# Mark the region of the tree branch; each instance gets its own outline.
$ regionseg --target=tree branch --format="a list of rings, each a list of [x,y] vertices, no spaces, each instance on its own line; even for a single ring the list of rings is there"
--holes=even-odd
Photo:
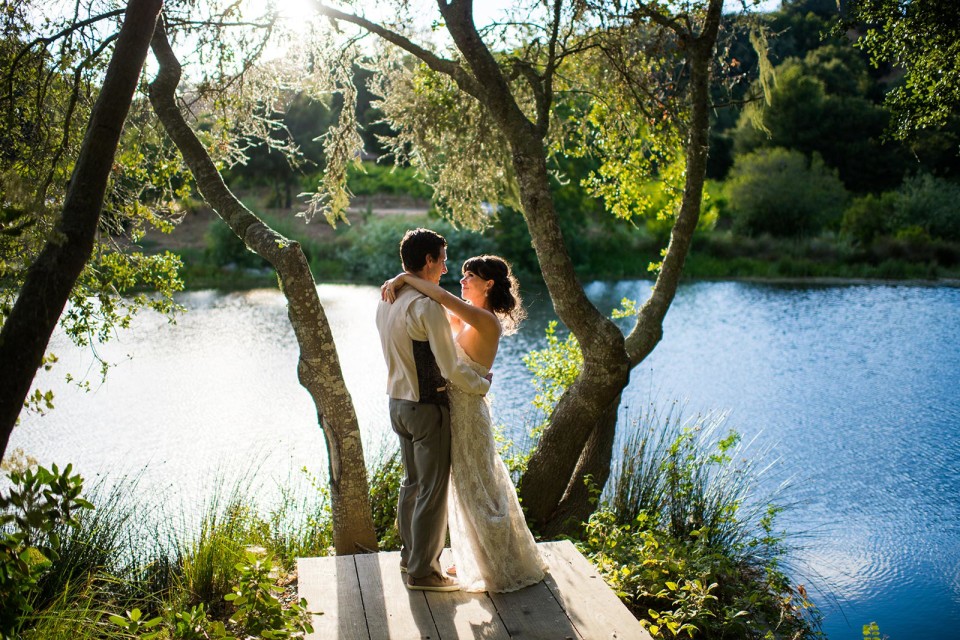
[[[51,43],[74,32],[99,21],[119,16],[125,14],[126,8],[101,14],[78,22],[72,22],[69,26],[50,36],[42,37],[38,37],[24,46],[13,59],[8,76],[8,83],[12,83],[12,76],[20,61],[25,55],[37,45],[41,44],[45,47]],[[13,89],[11,85],[11,94]]]
[[[542,78],[542,83],[537,102],[537,127],[542,137],[546,135],[549,125],[549,115],[553,97],[553,80],[557,65],[557,47],[561,18],[562,0],[554,0],[553,22],[551,28],[548,49],[548,55],[546,68]]]
[[[81,84],[81,75],[86,66],[91,63],[113,42],[119,37],[119,32],[106,37],[98,48],[94,51],[77,66],[74,72],[73,87],[64,118],[63,123],[63,132],[60,143],[56,150],[50,163],[50,170],[42,186],[38,191],[38,200],[42,203],[46,198],[46,194],[54,178],[59,161],[69,144],[71,129],[71,122],[78,101]]]
[[[710,61],[716,43],[722,11],[723,0],[710,0],[700,35],[694,38],[692,32],[683,37],[692,45],[684,51],[691,70],[690,98],[691,110],[686,147],[686,173],[684,193],[679,213],[671,232],[671,238],[657,279],[650,296],[641,308],[635,325],[625,340],[631,366],[637,366],[655,347],[663,335],[663,320],[676,293],[683,267],[699,217],[708,150]]]
[[[685,17],[685,15],[678,16],[672,19],[668,18],[654,9],[641,2],[637,4],[636,11],[657,24],[673,31],[682,39],[688,38],[690,34],[689,29],[684,29],[680,22],[681,18]]]
[[[450,76],[462,90],[475,97],[479,97],[481,90],[480,84],[458,62],[440,57],[413,42],[408,38],[385,27],[360,16],[343,12],[326,5],[320,0],[314,0],[314,6],[318,13],[334,20],[339,20],[353,24],[397,46],[418,58],[433,70]]]

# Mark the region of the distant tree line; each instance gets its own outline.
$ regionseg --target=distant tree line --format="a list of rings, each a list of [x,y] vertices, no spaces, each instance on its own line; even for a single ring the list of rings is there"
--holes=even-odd
[[[874,67],[867,52],[853,45],[873,25],[841,20],[835,0],[785,0],[779,10],[756,16],[758,29],[767,34],[765,54],[773,73],[764,92],[759,54],[747,28],[732,15],[726,21],[722,81],[714,85],[708,176],[714,183],[701,215],[700,234],[714,227],[742,236],[812,239],[825,233],[842,243],[868,250],[875,241],[960,241],[960,213],[955,205],[960,188],[960,118],[953,112],[936,125],[914,130],[909,136],[898,136],[887,98],[904,85],[905,71],[888,61]],[[274,134],[289,137],[300,147],[304,163],[293,167],[284,155],[264,145],[252,146],[247,163],[231,168],[227,178],[236,185],[270,187],[270,206],[293,207],[298,191],[308,191],[324,167],[322,136],[337,118],[343,102],[337,93],[326,103],[299,95],[282,115],[286,128]],[[595,198],[582,179],[599,168],[596,158],[557,154],[553,161],[557,177],[553,182],[554,200],[563,228],[599,242],[604,236],[647,249],[653,259],[671,227],[652,218],[625,230],[623,221],[606,215],[602,198]],[[356,106],[366,160],[381,158],[388,152],[378,136],[392,134],[367,83],[372,72],[358,65],[353,74],[358,93]],[[504,208],[491,234],[529,271],[537,270],[527,231],[516,213]],[[376,193],[385,174],[355,170],[350,184],[355,193]],[[571,248],[575,262],[596,267],[593,246],[588,241]],[[645,187],[653,201],[669,208],[665,179]],[[430,187],[410,190],[412,197],[429,198]],[[383,192],[392,192],[397,186],[382,184]]]

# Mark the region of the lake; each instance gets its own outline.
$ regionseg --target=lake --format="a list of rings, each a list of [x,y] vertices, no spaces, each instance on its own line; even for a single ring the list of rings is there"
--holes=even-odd
[[[791,498],[799,504],[781,519],[781,526],[804,533],[795,561],[798,581],[807,585],[824,612],[828,638],[860,639],[862,624],[875,620],[892,640],[949,636],[960,621],[960,288],[867,285],[807,286],[713,282],[682,285],[666,320],[663,342],[634,372],[623,402],[621,429],[628,429],[643,406],[681,401],[688,416],[713,410],[729,411],[727,422],[774,462],[766,483],[792,478]],[[272,289],[230,293],[208,291],[183,294],[179,301],[190,310],[173,324],[150,312],[95,353],[115,366],[101,384],[93,351],[74,347],[59,333],[51,345],[61,362],[37,379],[40,387],[56,393],[56,409],[45,416],[26,415],[10,441],[45,464],[70,462],[88,478],[142,472],[140,491],[168,503],[191,505],[206,498],[217,480],[255,472],[260,496],[267,503],[282,487],[304,483],[303,468],[322,476],[327,458],[311,400],[296,379],[297,349],[282,296]],[[373,321],[378,292],[373,286],[321,285],[319,291],[336,336],[344,372],[358,412],[368,458],[395,445],[386,414],[385,374]],[[532,315],[520,333],[505,340],[494,369],[493,402],[495,417],[517,435],[531,414],[532,387],[520,356],[542,346],[551,308],[544,291],[527,291]],[[606,313],[624,297],[645,298],[651,282],[591,282],[587,293]],[[92,388],[85,392],[63,380],[65,372],[88,378]],[[817,585],[830,585],[828,597],[814,591]]]

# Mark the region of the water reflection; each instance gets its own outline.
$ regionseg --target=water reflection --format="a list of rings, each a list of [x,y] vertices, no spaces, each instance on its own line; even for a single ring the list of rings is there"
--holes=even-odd
[[[860,625],[875,619],[892,638],[925,638],[960,624],[960,415],[960,289],[879,286],[791,287],[741,283],[699,283],[682,286],[666,319],[664,340],[635,372],[624,398],[621,428],[627,428],[647,403],[685,399],[689,411],[730,410],[729,424],[763,448],[773,446],[781,459],[767,477],[771,487],[794,477],[794,498],[802,505],[784,518],[783,527],[811,533],[797,564],[836,587],[846,618],[826,601],[828,634],[833,638],[860,638]],[[97,375],[90,351],[71,348],[62,335],[55,336],[53,348],[62,362],[38,383],[57,392],[57,409],[44,418],[27,417],[11,442],[43,461],[72,462],[86,475],[148,468],[140,485],[164,498],[189,504],[208,495],[211,470],[240,474],[259,464],[257,493],[267,501],[279,488],[302,482],[301,466],[320,476],[327,463],[313,404],[296,379],[297,348],[282,296],[271,289],[239,293],[194,292],[180,299],[191,310],[172,325],[154,314],[141,315],[134,327],[100,349],[103,358],[116,363],[106,382],[86,394],[62,382],[64,373]],[[353,396],[368,453],[393,444],[386,415],[385,374],[373,320],[378,293],[373,287],[322,286],[319,291],[334,331],[346,380]],[[523,433],[533,392],[520,356],[544,344],[543,331],[553,312],[544,291],[526,291],[531,317],[519,334],[505,340],[494,369],[493,412],[513,436]],[[605,313],[619,305],[621,298],[644,299],[650,282],[591,283],[586,291]]]

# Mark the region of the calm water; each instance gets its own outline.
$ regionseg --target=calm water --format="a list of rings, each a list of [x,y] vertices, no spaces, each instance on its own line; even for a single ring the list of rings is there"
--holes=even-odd
[[[717,409],[730,411],[729,425],[778,457],[767,482],[793,477],[793,497],[801,503],[781,524],[809,534],[795,560],[808,587],[829,583],[831,597],[818,596],[829,638],[861,638],[860,625],[873,620],[894,640],[953,636],[960,627],[960,342],[960,289],[900,286],[792,287],[736,283],[700,283],[682,287],[667,318],[664,341],[634,373],[624,400],[623,428],[629,428],[631,408],[683,399],[689,414]],[[61,364],[40,379],[40,387],[55,389],[58,407],[46,417],[27,417],[11,441],[42,461],[72,461],[86,476],[116,476],[146,467],[140,487],[164,502],[189,505],[208,494],[215,474],[231,478],[257,469],[259,493],[267,503],[282,486],[303,483],[302,467],[322,475],[326,458],[312,403],[296,379],[297,350],[281,295],[271,290],[236,293],[196,292],[181,297],[189,311],[174,324],[148,314],[98,353],[116,366],[100,385],[91,351],[72,348],[61,335],[53,340]],[[321,286],[320,293],[336,335],[344,370],[361,422],[368,455],[394,444],[386,419],[384,371],[372,318],[378,292],[372,287]],[[532,314],[523,332],[505,342],[495,367],[494,410],[501,421],[520,430],[533,393],[519,355],[542,344],[550,308],[543,292],[531,292]],[[592,283],[587,292],[606,311],[625,297],[645,297],[649,282]],[[65,372],[89,376],[93,390],[83,393],[61,381]]]

